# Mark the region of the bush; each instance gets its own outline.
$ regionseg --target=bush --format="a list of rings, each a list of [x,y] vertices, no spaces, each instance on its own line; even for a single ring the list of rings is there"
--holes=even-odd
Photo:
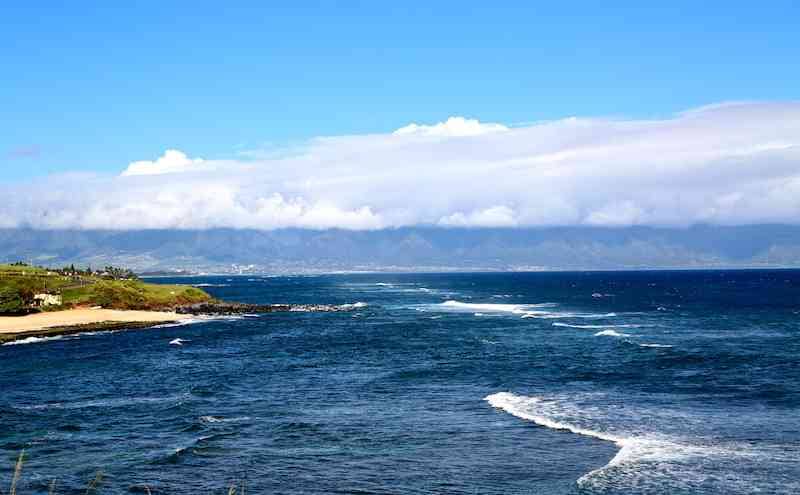
[[[0,288],[0,314],[19,314],[24,313],[28,310],[22,292],[18,289],[10,287]]]

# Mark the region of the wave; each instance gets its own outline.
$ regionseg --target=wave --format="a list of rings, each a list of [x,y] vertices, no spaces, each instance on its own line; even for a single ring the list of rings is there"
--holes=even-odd
[[[357,303],[343,304],[338,306],[340,309],[345,310],[349,310],[354,309],[363,308],[368,306],[368,304],[364,302],[355,302]]]
[[[595,333],[594,335],[597,336],[601,336],[622,337],[629,337],[632,335],[617,332],[613,330],[609,329]]]
[[[491,406],[504,411],[522,419],[528,420],[545,427],[557,430],[562,430],[611,442],[621,446],[626,439],[618,436],[573,425],[553,419],[537,411],[546,402],[539,398],[519,396],[508,392],[500,392],[488,396],[484,398]]]
[[[469,303],[453,300],[449,300],[433,306],[436,308],[447,311],[478,313],[504,313],[518,315],[522,318],[557,319],[558,318],[594,318],[596,319],[617,317],[617,313],[580,313],[548,310],[545,308],[554,308],[559,306],[555,303],[517,304],[483,303]]]
[[[535,308],[552,307],[556,305],[552,303],[534,304],[525,305],[521,304],[478,303],[469,303],[453,300],[448,300],[436,305],[441,308],[458,311],[471,312],[481,311],[488,312],[497,312],[512,313],[516,314],[525,313]]]
[[[208,320],[199,318],[188,318],[176,322],[168,323],[163,324],[152,327],[155,328],[167,328],[180,327],[184,326],[203,322]]]
[[[220,416],[205,415],[199,418],[200,422],[205,423],[213,424],[214,423],[226,423],[246,421],[250,420],[251,418],[247,416],[235,417],[228,418]]]
[[[605,493],[705,493],[709,480],[713,479],[714,493],[747,494],[757,492],[782,493],[798,493],[788,485],[799,486],[793,479],[787,478],[781,490],[776,491],[772,480],[766,481],[762,475],[764,463],[776,463],[783,465],[796,455],[796,450],[780,445],[762,447],[740,442],[723,442],[700,433],[708,419],[705,415],[692,416],[683,409],[673,410],[664,407],[640,409],[636,407],[622,408],[609,404],[604,394],[550,398],[523,396],[508,392],[498,392],[484,398],[492,407],[549,429],[564,431],[612,443],[619,449],[612,459],[603,466],[581,476],[577,481],[578,488]],[[655,427],[662,432],[651,431]]]
[[[3,346],[18,345],[31,344],[59,340],[63,339],[64,336],[60,335],[55,336],[45,337],[29,337],[4,343],[2,344]]]
[[[671,345],[664,344],[650,343],[641,343],[637,345],[641,346],[639,347],[652,348],[671,348],[675,346]]]
[[[524,420],[529,421],[550,429],[565,431],[613,443],[620,449],[606,465],[585,474],[576,481],[580,487],[616,485],[630,483],[642,486],[648,485],[648,479],[655,486],[661,486],[664,481],[657,478],[674,478],[686,466],[679,461],[689,458],[703,457],[713,452],[709,448],[680,443],[653,435],[629,435],[583,426],[572,421],[560,418],[563,416],[575,415],[574,419],[580,423],[582,412],[557,401],[533,397],[522,396],[507,392],[499,392],[484,398],[491,406]],[[648,463],[648,468],[640,468],[641,463]]]
[[[564,327],[582,329],[592,329],[625,328],[638,328],[651,327],[655,325],[643,324],[626,324],[604,325],[600,325],[592,324],[586,325],[570,324],[558,322],[553,322],[552,325],[559,327]]]
[[[229,284],[225,284],[205,283],[199,283],[197,284],[192,284],[192,286],[197,287],[228,287],[231,285]]]

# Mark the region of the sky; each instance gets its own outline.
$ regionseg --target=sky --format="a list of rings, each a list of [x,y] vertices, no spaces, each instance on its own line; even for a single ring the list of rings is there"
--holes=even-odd
[[[0,9],[0,192],[8,199],[0,204],[0,226],[188,228],[222,226],[274,228],[279,226],[374,228],[424,223],[446,226],[532,226],[557,223],[596,225],[789,222],[798,217],[799,133],[800,45],[796,32],[800,15],[797,2],[674,2],[657,8],[642,2],[559,2],[548,6],[525,2],[439,2],[264,2],[138,2],[134,5],[81,2],[4,2]]]

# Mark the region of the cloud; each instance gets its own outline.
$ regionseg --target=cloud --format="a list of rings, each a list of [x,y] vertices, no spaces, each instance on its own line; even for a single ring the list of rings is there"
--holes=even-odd
[[[420,125],[413,123],[398,129],[392,134],[397,135],[445,136],[454,137],[475,136],[483,134],[506,131],[510,128],[503,125],[494,123],[481,123],[477,120],[473,119],[467,119],[463,117],[450,117],[447,121],[432,125]]]
[[[565,225],[620,226],[636,225],[683,226],[700,223],[730,225],[765,223],[800,224],[800,103],[796,102],[720,104],[684,112],[663,120],[629,120],[572,118],[512,128],[458,117],[433,125],[411,124],[393,133],[314,138],[300,147],[250,154],[226,160],[205,160],[171,149],[155,161],[133,162],[119,175],[77,174],[57,176],[26,185],[0,186],[0,226],[26,225],[38,228],[211,228],[218,227],[272,229],[286,227],[313,228],[376,229],[425,224],[444,228],[527,227]]]
[[[130,163],[126,170],[122,172],[122,176],[145,175],[156,175],[191,171],[204,163],[203,159],[191,159],[184,153],[178,150],[171,149],[166,151],[163,155],[154,161],[138,161]]]
[[[494,206],[483,210],[470,212],[468,215],[461,212],[456,212],[440,219],[438,223],[440,226],[457,227],[512,227],[517,226],[517,222],[515,218],[515,214],[513,210],[505,206]]]

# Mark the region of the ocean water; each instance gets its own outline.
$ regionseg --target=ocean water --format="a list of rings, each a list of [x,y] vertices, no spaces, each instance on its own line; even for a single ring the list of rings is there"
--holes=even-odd
[[[341,275],[284,277],[205,277],[162,281],[200,284],[218,297],[248,302],[363,303],[348,313],[283,313],[211,320],[140,331],[89,334],[0,346],[0,489],[7,489],[15,458],[23,448],[28,455],[19,494],[46,493],[51,479],[57,479],[57,493],[80,494],[97,471],[105,473],[100,494],[155,493],[176,494],[224,493],[230,483],[244,483],[248,493],[505,494],[800,494],[800,270],[592,273]]]

